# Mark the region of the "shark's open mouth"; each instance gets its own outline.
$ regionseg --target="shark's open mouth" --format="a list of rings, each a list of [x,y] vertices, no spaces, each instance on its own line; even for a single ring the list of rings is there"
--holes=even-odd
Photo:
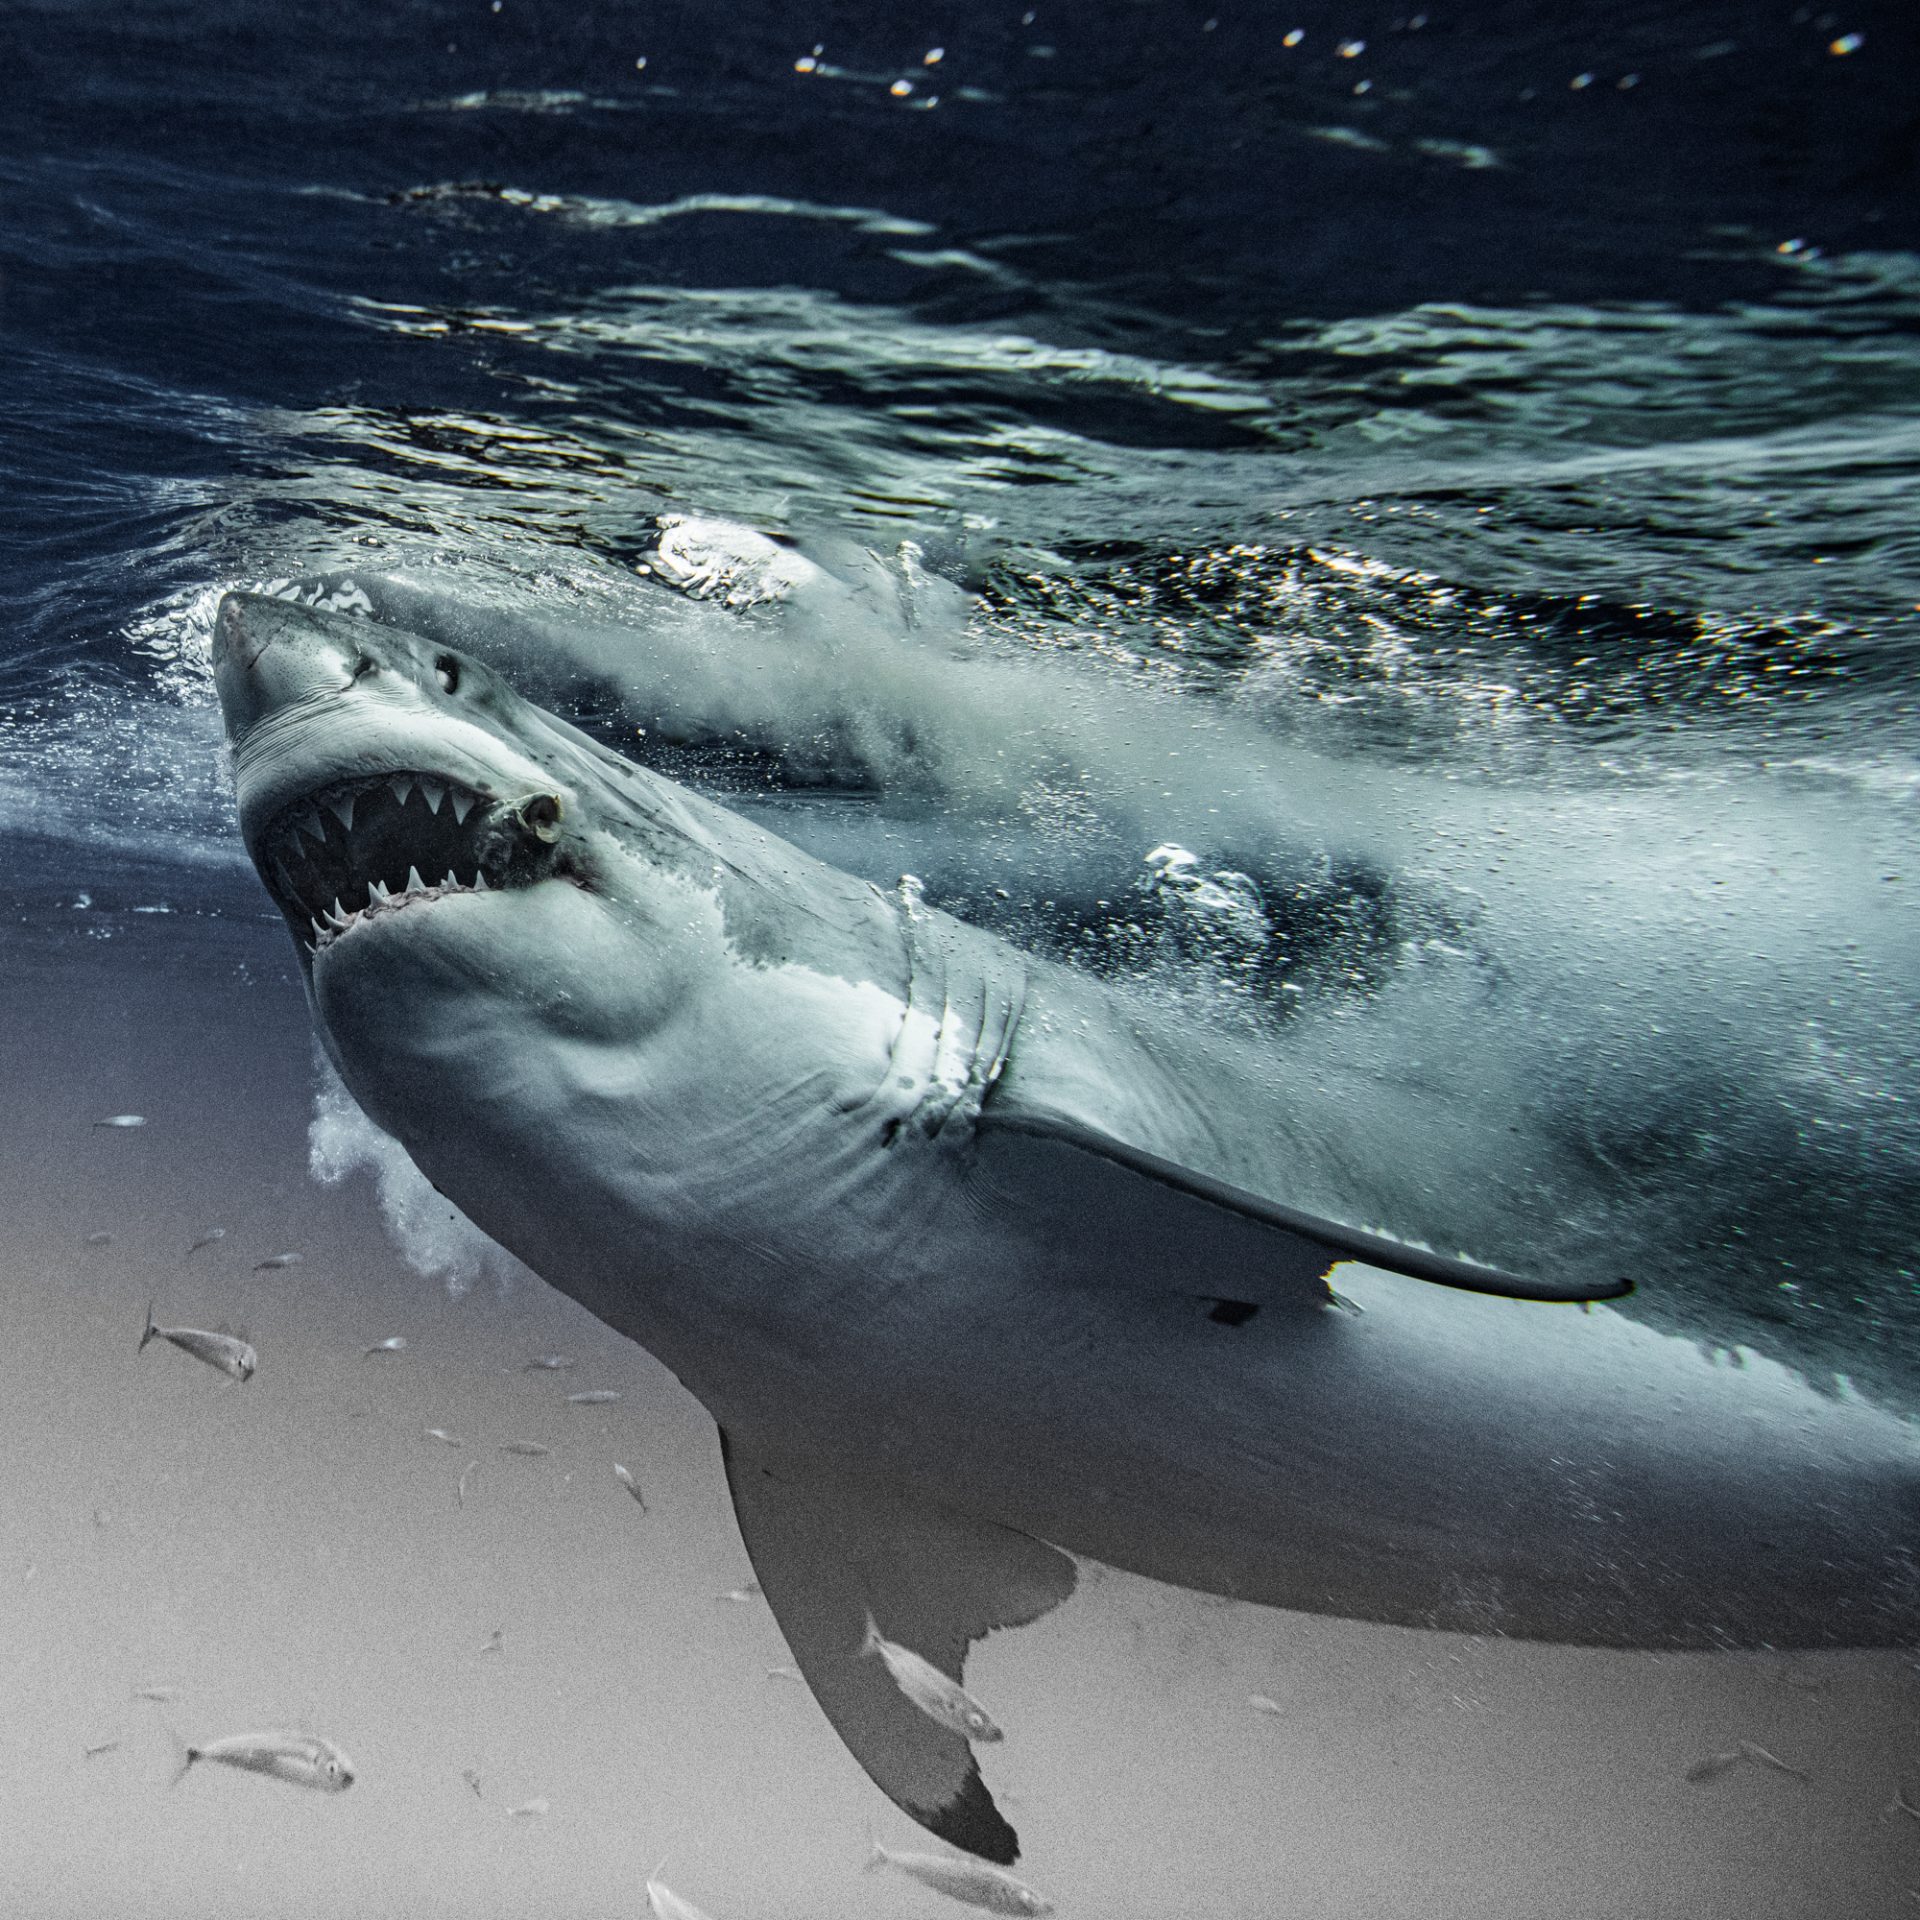
[[[315,954],[377,915],[449,897],[524,887],[556,874],[559,801],[544,793],[506,804],[442,777],[415,772],[399,772],[330,784],[281,810],[260,838],[258,862],[263,878],[296,934]]]

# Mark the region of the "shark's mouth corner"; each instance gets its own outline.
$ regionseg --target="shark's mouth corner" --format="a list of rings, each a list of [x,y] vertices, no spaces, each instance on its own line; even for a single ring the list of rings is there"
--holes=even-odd
[[[383,914],[454,897],[524,889],[550,877],[588,884],[559,838],[560,802],[551,794],[535,794],[512,803],[495,799],[442,776],[400,771],[326,784],[280,810],[259,837],[255,858],[260,874],[304,950],[314,955]]]

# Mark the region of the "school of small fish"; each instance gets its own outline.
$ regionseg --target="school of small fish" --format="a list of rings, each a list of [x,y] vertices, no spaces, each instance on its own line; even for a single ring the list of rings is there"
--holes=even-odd
[[[203,1763],[326,1794],[339,1794],[355,1783],[358,1770],[342,1749],[330,1739],[299,1729],[226,1735],[189,1745],[175,1738],[179,1756],[175,1787]],[[1005,1737],[998,1723],[960,1683],[910,1647],[885,1637],[870,1612],[859,1655],[879,1660],[904,1698],[935,1723],[969,1741],[990,1744]],[[889,1869],[951,1899],[994,1914],[1041,1915],[1054,1910],[1044,1896],[1012,1875],[965,1856],[893,1850],[874,1840],[868,1867]],[[237,1333],[160,1323],[150,1302],[136,1350],[164,1341],[239,1384],[251,1380],[261,1363],[255,1346]],[[709,1920],[708,1914],[659,1878],[657,1869],[644,1883],[653,1920]],[[615,1406],[624,1396],[619,1388],[591,1388],[564,1395],[565,1405],[582,1408]],[[549,1457],[553,1448],[540,1441],[513,1436],[493,1443],[498,1452],[534,1459]],[[564,1373],[577,1365],[574,1357],[556,1352],[529,1357],[522,1372]],[[614,1477],[643,1514],[649,1510],[639,1478],[625,1463],[611,1462]],[[160,1706],[178,1701],[180,1688],[156,1682],[134,1688],[132,1698]],[[254,1273],[280,1272],[304,1263],[302,1253],[285,1250],[253,1262]],[[389,1335],[363,1348],[366,1360],[407,1352],[408,1336]],[[505,1810],[512,1820],[536,1820],[550,1813],[548,1797],[537,1796]],[[448,1426],[422,1426],[421,1437],[454,1449],[465,1449],[468,1440]],[[195,1255],[227,1239],[227,1229],[215,1225],[190,1241],[183,1257]],[[758,1581],[748,1581],[717,1596],[721,1601],[745,1605],[762,1597]],[[121,1750],[123,1741],[109,1738],[81,1747],[81,1758],[89,1764]],[[1745,1741],[1728,1763],[1743,1759],[1795,1771]],[[122,1131],[146,1125],[144,1115],[111,1115],[94,1126]],[[470,1457],[461,1468],[455,1495],[463,1508],[479,1461]],[[477,1650],[482,1655],[505,1655],[505,1628],[494,1628]],[[469,1766],[459,1776],[477,1799],[483,1797],[481,1774]],[[798,1666],[767,1667],[767,1677],[805,1681]],[[103,1230],[86,1236],[89,1246],[110,1245],[114,1236]],[[1260,1695],[1253,1704],[1271,1707]]]
[[[356,1782],[356,1768],[337,1744],[302,1730],[229,1735],[182,1748],[175,1786],[201,1763],[246,1772],[321,1793],[338,1794]],[[856,1655],[880,1662],[900,1696],[934,1724],[970,1743],[989,1745],[1004,1740],[1004,1729],[960,1681],[911,1647],[886,1636],[870,1610]],[[1010,1873],[965,1855],[893,1849],[874,1838],[866,1864],[869,1871],[890,1871],[946,1898],[989,1914],[1039,1916],[1055,1910],[1047,1896]],[[257,1350],[240,1335],[194,1327],[162,1325],[150,1303],[137,1349],[164,1341],[239,1384],[250,1380],[260,1365]],[[1684,1778],[1701,1785],[1748,1766],[1805,1781],[1808,1772],[1754,1741],[1740,1739],[1687,1765]],[[710,1920],[705,1912],[659,1878],[658,1870],[644,1882],[652,1920]],[[539,1441],[514,1436],[493,1443],[497,1452],[533,1459],[549,1457],[553,1448]],[[610,1407],[623,1399],[619,1389],[593,1388],[564,1395],[565,1406]],[[520,1366],[523,1373],[564,1373],[577,1364],[573,1357],[558,1352],[532,1356]],[[644,1514],[649,1510],[639,1479],[626,1464],[614,1461],[611,1473]],[[505,1809],[510,1820],[535,1821],[550,1813],[548,1797],[538,1796]],[[389,1335],[363,1349],[367,1360],[407,1352],[407,1335]],[[152,1683],[133,1690],[135,1699],[165,1705],[180,1698],[176,1686]],[[467,1439],[449,1427],[423,1426],[420,1436],[453,1449],[465,1449]],[[254,1272],[280,1271],[301,1264],[303,1256],[291,1250],[257,1261]],[[759,1583],[750,1581],[716,1596],[722,1601],[744,1605],[760,1597]],[[84,1745],[81,1759],[93,1763],[121,1750],[119,1738]],[[1247,1707],[1262,1715],[1281,1716],[1282,1704],[1264,1693],[1246,1695]],[[1920,1822],[1920,1810],[1897,1786],[1887,1810]],[[457,1501],[464,1508],[479,1461],[470,1457],[458,1476]],[[224,1227],[205,1230],[185,1251],[192,1256],[226,1238]],[[482,1655],[505,1655],[504,1628],[495,1628],[477,1650]],[[801,1669],[789,1664],[765,1668],[768,1679],[805,1681]],[[94,1124],[123,1130],[146,1124],[140,1115],[118,1115]],[[477,1799],[483,1798],[481,1774],[469,1766],[459,1775]],[[106,1246],[114,1237],[103,1231],[86,1236],[88,1245]]]

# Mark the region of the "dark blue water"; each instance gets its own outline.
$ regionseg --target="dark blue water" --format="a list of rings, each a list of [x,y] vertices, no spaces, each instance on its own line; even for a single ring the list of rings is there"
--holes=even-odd
[[[1920,18],[1904,6],[1328,7],[1322,0],[970,8],[539,6],[520,0],[279,10],[198,0],[107,8],[26,0],[0,14],[0,794],[18,953],[57,949],[77,892],[95,917],[71,964],[110,974],[142,907],[248,912],[205,650],[219,591],[265,585],[457,639],[608,739],[877,879],[911,868],[956,911],[1213,1018],[1363,1145],[1350,1188],[1299,1198],[1431,1239],[1516,1263],[1641,1281],[1636,1311],[1911,1409],[1920,1314],[1920,204]]]

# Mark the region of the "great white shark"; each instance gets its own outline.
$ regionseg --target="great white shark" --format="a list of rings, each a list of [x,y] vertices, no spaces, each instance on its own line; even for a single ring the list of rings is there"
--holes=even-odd
[[[1084,1556],[1182,1586],[1307,1612],[1612,1648],[1887,1647],[1920,1636],[1920,1439],[1906,1420],[1757,1360],[1740,1366],[1564,1288],[1299,1211],[1288,1178],[1314,1151],[1315,1116],[1282,1112],[1233,1060],[1125,996],[932,908],[911,884],[880,890],[594,742],[461,653],[372,622],[234,592],[218,608],[212,649],[247,848],[293,933],[318,1035],[350,1091],[442,1193],[543,1277],[671,1367],[716,1420],[740,1529],[770,1606],[821,1707],[876,1783],[926,1828],[1003,1864],[1019,1852],[961,1730],[919,1709],[868,1647],[870,1627],[959,1681],[971,1644],[1057,1606]]]

